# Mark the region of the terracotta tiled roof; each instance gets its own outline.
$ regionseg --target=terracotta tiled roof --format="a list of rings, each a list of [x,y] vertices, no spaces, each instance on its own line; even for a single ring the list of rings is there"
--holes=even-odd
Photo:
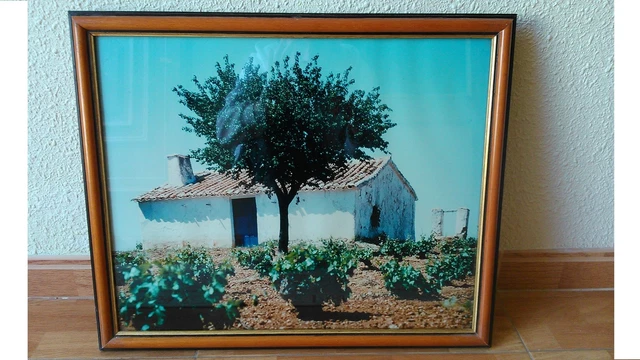
[[[195,183],[181,186],[164,185],[156,188],[133,199],[138,202],[207,197],[231,197],[241,195],[253,195],[266,192],[266,188],[260,184],[247,188],[240,183],[249,179],[245,174],[241,174],[239,178],[235,179],[229,174],[224,174],[213,171],[206,171],[196,174],[197,181]],[[370,179],[376,176],[385,165],[390,164],[415,198],[415,193],[407,181],[397,169],[389,156],[362,161],[352,161],[346,171],[334,180],[317,187],[305,186],[300,191],[323,191],[355,189],[364,184]]]

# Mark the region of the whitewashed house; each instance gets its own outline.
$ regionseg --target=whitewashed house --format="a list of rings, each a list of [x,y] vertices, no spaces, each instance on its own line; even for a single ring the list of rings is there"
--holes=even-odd
[[[278,238],[279,232],[279,212],[276,196],[269,198],[262,186],[245,187],[241,185],[243,178],[234,179],[229,175],[208,171],[193,175],[189,157],[180,155],[172,155],[168,157],[169,183],[134,198],[141,210],[143,247],[190,244],[194,246],[219,247],[248,246]],[[364,161],[353,161],[346,172],[333,181],[318,187],[303,187],[289,207],[289,232],[291,241],[302,240],[312,241],[331,237],[338,238],[371,237],[384,233],[393,238],[404,239],[415,238],[415,202],[417,198],[414,190],[389,157],[385,157]]]

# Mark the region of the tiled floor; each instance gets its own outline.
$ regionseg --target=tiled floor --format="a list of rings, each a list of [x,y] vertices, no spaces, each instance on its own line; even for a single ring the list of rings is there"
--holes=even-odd
[[[29,299],[29,343],[28,353],[30,359],[212,359],[309,359],[348,358],[374,360],[383,359],[430,359],[513,360],[540,359],[587,360],[613,359],[614,291],[498,291],[494,328],[494,345],[490,348],[440,349],[340,349],[272,350],[190,350],[168,351],[98,351],[93,299],[84,298],[57,300]]]

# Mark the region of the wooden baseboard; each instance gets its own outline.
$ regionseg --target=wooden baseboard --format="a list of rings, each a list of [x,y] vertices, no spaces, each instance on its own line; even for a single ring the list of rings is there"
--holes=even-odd
[[[28,261],[28,297],[93,297],[93,288],[91,268],[91,263],[88,256],[71,258],[67,257],[31,257]]]
[[[582,249],[580,250],[541,250],[507,251],[501,252],[499,258],[498,277],[497,286],[499,290],[533,290],[556,289],[560,290],[575,289],[614,289],[614,249],[600,249],[590,250]]]
[[[604,289],[614,288],[614,249],[600,249],[598,250],[544,250],[504,251],[500,253],[497,286],[499,290],[531,290]],[[29,297],[92,297],[93,292],[90,261],[88,257],[59,258],[51,257],[34,257],[29,259],[28,272],[28,289]]]

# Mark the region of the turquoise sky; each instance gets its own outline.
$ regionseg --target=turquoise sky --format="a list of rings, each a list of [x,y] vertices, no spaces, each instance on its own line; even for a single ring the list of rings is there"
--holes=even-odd
[[[470,209],[469,236],[477,236],[490,63],[491,41],[487,39],[275,39],[263,38],[158,37],[99,36],[97,40],[98,70],[114,241],[116,250],[132,249],[140,238],[140,217],[137,203],[130,199],[166,182],[166,154],[185,154],[203,144],[202,140],[182,130],[186,123],[177,114],[189,112],[170,89],[180,84],[193,90],[191,79],[195,74],[201,81],[215,73],[214,65],[227,54],[238,72],[251,56],[266,72],[273,62],[301,51],[303,64],[317,53],[324,74],[341,72],[352,66],[351,76],[356,82],[352,88],[368,91],[379,85],[382,101],[392,109],[391,118],[397,125],[386,134],[393,160],[417,192],[416,213],[416,235],[431,233],[431,208],[456,209],[464,206]],[[455,217],[453,213],[445,216],[445,233],[453,233]],[[193,162],[194,172],[204,170],[203,165]]]

